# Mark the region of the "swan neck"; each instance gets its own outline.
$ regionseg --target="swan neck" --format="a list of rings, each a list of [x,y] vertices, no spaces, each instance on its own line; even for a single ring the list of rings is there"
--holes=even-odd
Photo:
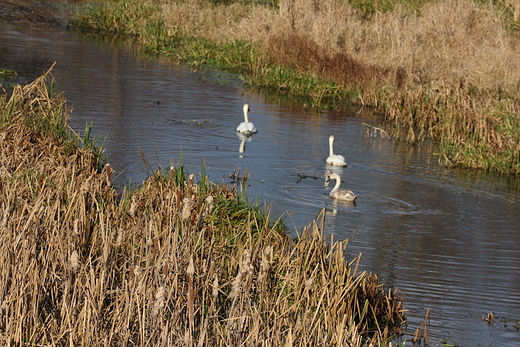
[[[334,155],[333,150],[333,146],[334,138],[330,137],[329,140],[330,156],[333,156]]]
[[[244,118],[246,123],[248,123],[248,108],[246,107],[245,106],[243,110],[244,112]]]
[[[333,178],[336,180],[335,188],[334,186],[333,190],[329,193],[331,194],[339,189],[340,183],[341,183],[340,180],[341,182],[340,178],[336,177]]]

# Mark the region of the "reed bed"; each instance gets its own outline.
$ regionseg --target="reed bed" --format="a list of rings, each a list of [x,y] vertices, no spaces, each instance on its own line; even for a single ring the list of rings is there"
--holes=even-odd
[[[323,236],[323,213],[293,239],[288,237],[279,220],[273,220],[262,210],[245,203],[232,186],[212,184],[203,175],[198,181],[179,165],[151,176],[136,189],[119,194],[111,184],[112,169],[101,161],[98,151],[67,127],[68,112],[65,101],[49,91],[48,73],[29,85],[15,87],[10,97],[0,97],[0,286],[0,343],[4,346],[282,346],[347,346],[391,346],[391,339],[402,332],[405,315],[401,299],[394,290],[386,290],[375,275],[357,271],[359,256],[348,262],[345,256],[347,242],[336,242]]]
[[[511,0],[487,1],[457,0],[357,1],[320,0],[238,1],[190,1],[155,0],[144,2],[127,1],[123,3],[109,1],[101,8],[97,7],[78,15],[75,25],[89,29],[114,31],[137,36],[148,52],[173,56],[196,67],[207,64],[243,73],[250,84],[289,95],[310,107],[338,108],[347,102],[372,107],[378,118],[395,140],[416,143],[428,138],[440,144],[443,164],[490,170],[515,175],[520,172],[520,144],[519,112],[520,60],[518,54],[520,19],[520,4]]]

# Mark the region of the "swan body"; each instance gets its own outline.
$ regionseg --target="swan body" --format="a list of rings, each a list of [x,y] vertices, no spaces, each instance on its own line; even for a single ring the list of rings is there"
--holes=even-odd
[[[344,189],[339,189],[341,182],[340,176],[336,173],[331,173],[327,178],[326,182],[328,182],[333,179],[337,180],[336,181],[335,187],[333,189],[329,194],[331,197],[336,199],[346,201],[353,202],[355,201],[357,197],[352,191]]]
[[[347,166],[347,164],[344,157],[340,155],[335,155],[333,149],[334,135],[330,135],[329,140],[329,145],[330,151],[329,156],[326,160],[327,163],[331,165],[340,166]]]
[[[250,105],[246,104],[243,107],[244,117],[245,121],[241,123],[240,124],[237,128],[236,131],[241,133],[248,134],[252,134],[257,132],[257,130],[252,122],[249,122],[248,117],[249,106]]]

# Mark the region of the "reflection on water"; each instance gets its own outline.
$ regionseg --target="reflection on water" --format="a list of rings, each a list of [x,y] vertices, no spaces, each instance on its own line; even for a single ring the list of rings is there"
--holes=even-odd
[[[326,207],[326,230],[338,239],[349,239],[346,257],[353,259],[362,252],[361,266],[363,270],[377,273],[387,286],[399,288],[403,293],[409,314],[409,333],[419,326],[427,309],[431,309],[431,343],[449,338],[463,346],[518,346],[520,335],[510,320],[520,320],[520,217],[516,187],[505,179],[488,174],[440,168],[434,148],[396,145],[387,140],[366,137],[362,121],[345,112],[312,113],[290,104],[273,102],[233,86],[220,86],[208,81],[208,74],[194,73],[185,68],[168,66],[157,61],[138,59],[128,50],[93,43],[64,31],[16,28],[0,24],[1,64],[7,67],[31,66],[36,76],[58,61],[53,74],[73,110],[70,126],[81,132],[87,123],[94,122],[94,134],[101,138],[108,134],[105,144],[110,163],[120,173],[115,183],[142,182],[150,173],[142,159],[143,155],[152,168],[167,167],[182,160],[188,171],[197,173],[204,164],[213,182],[230,181],[230,173],[249,171],[248,196],[271,204],[275,216],[288,211],[287,222],[296,229],[309,222]],[[330,187],[325,186],[325,176],[334,171],[341,176],[344,186],[359,195],[355,204],[338,202],[329,197]],[[248,102],[255,125],[259,132],[252,137],[245,137],[235,131],[242,118],[242,105]],[[324,162],[329,153],[328,141],[331,134],[336,135],[335,150],[346,157],[347,167],[330,167]],[[490,326],[481,320],[490,312],[505,320]]]
[[[249,134],[245,134],[243,133],[237,132],[237,135],[240,141],[239,149],[239,153],[240,153],[239,157],[242,158],[244,157],[244,153],[246,149],[246,142],[251,142],[252,138],[255,135],[250,133]]]

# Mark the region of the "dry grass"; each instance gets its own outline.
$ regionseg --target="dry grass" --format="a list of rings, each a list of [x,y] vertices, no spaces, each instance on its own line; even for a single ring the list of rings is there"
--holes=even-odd
[[[192,175],[186,176],[181,167],[172,167],[167,173],[150,176],[139,189],[119,197],[111,184],[111,170],[109,166],[100,167],[98,157],[88,148],[78,148],[74,138],[65,136],[67,112],[64,101],[50,96],[43,77],[29,86],[15,88],[10,100],[0,99],[0,287],[0,343],[4,346],[192,346],[196,345],[227,346],[387,345],[391,335],[399,334],[404,318],[402,303],[394,291],[386,291],[375,275],[357,272],[358,257],[350,264],[344,257],[346,243],[323,239],[323,227],[319,219],[304,229],[293,241],[270,219],[240,200],[232,187],[211,184],[202,179],[197,183]]]
[[[248,6],[236,3],[228,6],[216,6],[201,1],[162,2],[161,9],[168,32],[203,37],[216,42],[231,42],[238,40],[252,42],[263,50],[263,57],[255,61],[251,68],[252,74],[261,75],[269,71],[261,69],[267,62],[293,67],[297,71],[335,82],[356,95],[356,102],[376,107],[383,116],[388,132],[398,139],[414,142],[429,138],[439,142],[445,163],[492,170],[515,174],[520,172],[519,124],[520,102],[516,95],[520,90],[520,38],[510,28],[518,27],[519,4],[510,0],[484,4],[469,0],[444,0],[427,2],[416,13],[397,5],[392,11],[375,13],[369,20],[360,19],[360,11],[345,2],[334,0],[281,0],[278,8],[262,6]],[[282,81],[272,81],[281,90],[287,90],[287,85]],[[317,98],[326,93],[319,91]]]
[[[280,0],[279,10],[260,6],[248,7],[238,4],[216,7],[201,1],[166,2],[161,9],[170,32],[179,31],[185,34],[206,37],[216,41],[232,41],[238,39],[255,42],[271,47],[272,39],[283,36],[291,49],[295,43],[290,43],[292,37],[315,43],[322,50],[321,54],[349,56],[361,65],[378,66],[394,70],[403,69],[408,77],[408,84],[442,82],[449,84],[458,83],[462,80],[467,83],[490,88],[518,88],[520,79],[519,39],[511,35],[495,12],[497,8],[486,5],[479,5],[470,0],[447,0],[430,2],[422,7],[420,13],[409,13],[405,8],[398,8],[394,11],[377,14],[369,21],[359,19],[357,11],[347,3],[334,0],[317,0],[312,2],[300,0]]]

